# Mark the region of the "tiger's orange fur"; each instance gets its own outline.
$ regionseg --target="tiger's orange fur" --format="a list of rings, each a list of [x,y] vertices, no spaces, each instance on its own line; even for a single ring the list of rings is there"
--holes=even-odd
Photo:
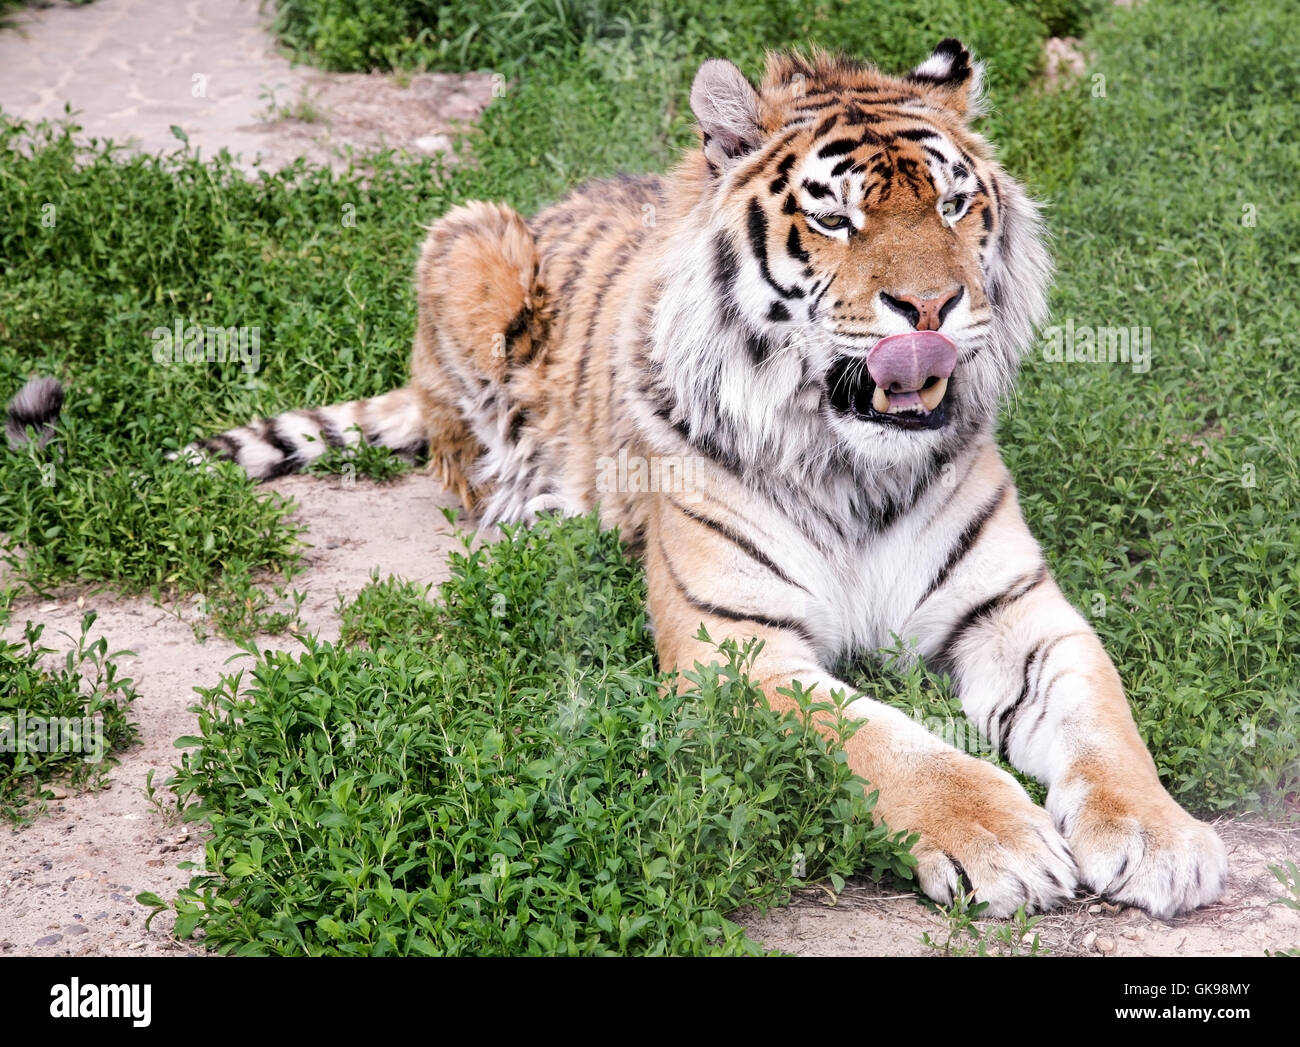
[[[773,707],[791,709],[790,681],[816,686],[819,698],[846,687],[827,671],[841,657],[886,646],[895,635],[953,675],[967,712],[1015,764],[1049,784],[1046,811],[996,766],[942,744],[897,710],[860,698],[848,710],[866,722],[845,744],[851,766],[880,791],[877,812],[896,828],[917,831],[920,886],[946,902],[965,879],[997,913],[1056,905],[1080,884],[1166,916],[1215,899],[1227,873],[1222,843],[1168,797],[1135,727],[1117,674],[1091,629],[1053,583],[992,438],[997,406],[1044,311],[1049,265],[1037,212],[969,123],[979,109],[980,69],[963,46],[948,40],[905,78],[829,55],[772,55],[760,89],[725,62],[705,63],[691,92],[702,140],[672,174],[593,181],[528,221],[504,205],[471,202],[431,226],[417,270],[418,323],[409,386],[388,398],[302,413],[224,435],[208,449],[229,454],[263,477],[297,465],[356,421],[371,440],[410,451],[424,444],[436,475],[489,523],[597,508],[644,559],[660,662],[681,667],[718,657],[696,634],[764,640],[753,671]],[[917,372],[938,407],[896,409],[913,391],[881,387],[871,376],[871,353],[887,339],[920,355],[926,330],[956,347],[951,377]],[[670,463],[657,485],[623,464]]]

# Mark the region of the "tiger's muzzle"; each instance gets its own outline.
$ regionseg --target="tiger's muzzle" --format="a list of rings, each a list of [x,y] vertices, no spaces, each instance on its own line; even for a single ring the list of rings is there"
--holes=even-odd
[[[831,403],[835,409],[861,419],[911,429],[934,429],[942,427],[947,421],[946,399],[949,383],[957,358],[957,347],[950,338],[935,331],[915,331],[885,337],[879,340],[865,357],[841,357],[834,364],[828,377]]]

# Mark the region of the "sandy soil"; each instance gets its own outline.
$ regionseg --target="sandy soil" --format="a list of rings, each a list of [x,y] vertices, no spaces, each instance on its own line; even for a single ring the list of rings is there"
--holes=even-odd
[[[347,149],[398,148],[415,155],[447,152],[456,129],[477,118],[505,82],[491,74],[332,74],[290,64],[266,32],[258,0],[96,0],[94,4],[20,8],[12,17],[13,27],[0,31],[0,107],[27,120],[60,119],[69,105],[87,137],[109,138],[148,153],[177,150],[182,145],[170,129],[177,125],[205,157],[225,148],[240,156],[243,169],[278,168],[301,156],[339,168],[347,166]]]

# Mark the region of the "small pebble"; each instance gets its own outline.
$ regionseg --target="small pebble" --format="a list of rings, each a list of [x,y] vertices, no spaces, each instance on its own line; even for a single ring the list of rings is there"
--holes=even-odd
[[[88,933],[88,928],[80,924],[72,924],[63,929],[65,933],[71,936],[82,935]]]
[[[1084,936],[1082,943],[1084,949],[1088,951],[1092,949],[1097,939],[1097,933],[1094,931],[1090,931]]]
[[[1092,915],[1096,915],[1101,914],[1103,910],[1101,904],[1094,904],[1089,907],[1088,912]]]
[[[1097,937],[1095,944],[1097,951],[1103,954],[1109,954],[1115,952],[1115,944],[1114,940],[1108,937]]]
[[[57,933],[44,936],[33,943],[34,947],[45,947],[54,945],[63,939],[63,935]]]

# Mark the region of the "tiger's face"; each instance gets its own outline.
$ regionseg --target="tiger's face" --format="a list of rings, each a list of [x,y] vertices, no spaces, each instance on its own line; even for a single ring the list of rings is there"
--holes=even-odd
[[[712,60],[699,70],[692,92],[692,106],[701,124],[706,199],[713,223],[713,284],[724,323],[745,329],[741,339],[755,365],[755,396],[778,398],[783,375],[787,395],[841,445],[872,464],[890,464],[921,449],[947,446],[991,422],[1014,374],[1016,361],[1044,312],[1049,263],[1036,210],[1016,183],[997,166],[986,142],[967,125],[978,109],[982,71],[962,45],[949,39],[907,76],[898,79],[840,57],[772,55],[762,87],[757,89],[730,63]]]

